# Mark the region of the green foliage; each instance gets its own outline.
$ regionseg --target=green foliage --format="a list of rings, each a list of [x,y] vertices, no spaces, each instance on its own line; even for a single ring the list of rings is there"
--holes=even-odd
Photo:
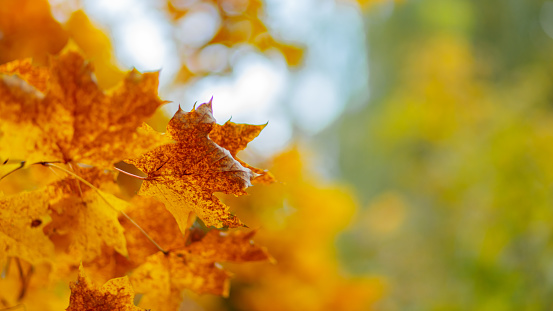
[[[547,310],[552,306],[553,279],[548,276],[553,258],[552,231],[553,213],[553,112],[551,108],[552,81],[550,60],[553,42],[540,27],[540,2],[490,1],[446,1],[439,3],[439,11],[432,11],[437,1],[413,1],[396,7],[389,17],[376,9],[369,18],[369,46],[371,57],[371,99],[363,111],[345,116],[339,127],[342,148],[340,164],[345,176],[354,182],[363,201],[368,205],[365,218],[361,217],[357,227],[343,237],[342,256],[352,271],[381,273],[390,279],[391,293],[383,305],[386,310]],[[388,192],[402,200],[402,217],[393,216],[398,210],[380,201]],[[389,230],[377,230],[371,217],[379,208],[382,222],[402,220]],[[429,12],[441,12],[452,18],[435,16]]]

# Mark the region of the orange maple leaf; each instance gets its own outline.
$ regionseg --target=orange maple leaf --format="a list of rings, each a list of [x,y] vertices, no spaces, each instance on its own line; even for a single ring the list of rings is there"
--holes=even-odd
[[[120,86],[107,93],[101,90],[96,83],[91,64],[85,61],[82,56],[74,52],[69,52],[57,57],[51,57],[49,67],[34,67],[29,60],[16,61],[0,66],[0,127],[0,157],[25,160],[29,163],[45,161],[79,162],[104,167],[108,167],[123,159],[136,156],[160,143],[158,135],[145,132],[138,127],[163,103],[157,96],[158,72],[142,74],[135,70],[130,72]]]
[[[144,293],[143,301],[141,305],[145,307],[160,307],[160,310],[173,310],[181,302],[179,293],[186,288],[200,294],[210,294],[228,296],[229,292],[229,281],[231,274],[220,266],[218,262],[236,262],[234,263],[273,260],[264,247],[256,246],[252,241],[255,231],[246,232],[238,231],[228,233],[215,230],[211,230],[202,238],[181,249],[170,251],[166,254],[159,252],[149,257],[145,263],[135,269],[131,277],[131,281],[136,291]]]
[[[237,124],[228,120],[224,125],[215,124],[213,129],[209,134],[209,138],[222,147],[228,150],[235,159],[243,166],[250,169],[257,174],[253,181],[265,184],[273,183],[275,180],[274,176],[269,171],[265,170],[250,166],[250,165],[237,158],[237,153],[246,148],[247,144],[259,135],[266,125]]]
[[[144,309],[138,307],[133,304],[134,296],[134,292],[127,277],[112,279],[99,288],[95,286],[85,273],[81,263],[77,282],[70,285],[71,289],[70,304],[66,311],[87,311],[91,310],[98,311],[111,311],[115,310],[124,311],[140,311]]]
[[[165,144],[145,154],[138,158],[126,161],[133,164],[148,175],[141,187],[139,194],[158,198],[175,217],[183,233],[188,226],[188,217],[192,211],[201,218],[207,226],[224,227],[237,227],[242,225],[239,219],[228,211],[229,207],[223,204],[213,193],[222,192],[229,194],[240,195],[246,194],[245,190],[251,183],[256,174],[244,166],[232,156],[231,152],[215,143],[209,136],[216,124],[212,112],[212,102],[210,101],[187,113],[179,109],[167,125],[167,136],[175,141],[175,143]],[[233,150],[239,150],[248,142],[239,141],[240,146],[233,146],[228,139],[226,145]]]

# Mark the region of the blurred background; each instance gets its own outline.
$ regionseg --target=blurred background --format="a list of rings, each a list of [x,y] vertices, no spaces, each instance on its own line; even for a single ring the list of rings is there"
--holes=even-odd
[[[163,113],[150,121],[160,132],[179,105],[187,110],[214,97],[214,115],[220,124],[230,119],[236,123],[269,124],[241,158],[270,167],[279,182],[271,186],[256,185],[245,198],[222,197],[250,228],[259,228],[256,243],[267,246],[279,264],[252,264],[229,267],[235,274],[229,299],[188,295],[181,310],[553,310],[553,1],[406,0],[402,1],[292,0],[81,0],[21,1],[1,0],[0,17],[0,63],[32,55],[38,61],[70,44],[82,50],[95,64],[99,84],[107,89],[115,85],[131,67],[143,71],[161,70],[160,98],[172,101]]]

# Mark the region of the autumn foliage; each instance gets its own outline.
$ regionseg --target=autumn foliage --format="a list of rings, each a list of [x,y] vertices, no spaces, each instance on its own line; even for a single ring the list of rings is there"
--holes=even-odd
[[[169,121],[163,118],[160,108],[167,102],[158,95],[159,72],[122,71],[116,65],[108,37],[91,23],[82,11],[73,12],[63,25],[55,20],[46,1],[22,1],[8,0],[0,8],[0,184],[0,309],[55,310],[186,310],[191,301],[213,310],[242,306],[254,310],[362,310],[381,296],[383,285],[378,279],[355,280],[341,275],[334,258],[332,239],[349,221],[356,206],[347,190],[319,186],[303,172],[299,153],[293,150],[274,160],[278,176],[244,162],[237,156],[267,126],[233,123],[217,124],[213,114],[218,102],[212,99],[187,111],[180,108]],[[192,57],[184,59],[175,83],[188,83],[191,78],[210,74],[209,68],[198,68],[193,58],[212,45],[236,46],[249,43],[263,53],[280,51],[290,66],[300,65],[303,48],[275,40],[262,18],[263,2],[252,0],[232,2],[234,7],[219,1],[205,1],[218,9],[223,24],[210,41],[201,46],[190,47]],[[175,22],[196,8],[178,6],[169,1],[164,8]],[[147,123],[152,120],[166,120],[165,133],[157,131]],[[279,215],[289,202],[302,210],[299,214]],[[224,302],[213,297],[229,297],[233,275],[235,296]],[[295,290],[312,296],[301,303]],[[281,293],[281,301],[274,301],[274,293]]]
[[[138,126],[163,103],[157,96],[157,74],[131,71],[119,86],[107,93],[99,88],[93,78],[91,65],[76,52],[68,52],[50,58],[49,67],[35,66],[29,60],[9,62],[1,67],[1,75],[2,145],[1,155],[7,165],[17,159],[25,159],[19,166],[43,165],[58,171],[60,179],[34,191],[5,196],[0,199],[4,223],[2,227],[2,261],[23,260],[31,264],[48,263],[57,276],[83,262],[89,263],[103,256],[120,256],[130,270],[139,264],[133,279],[138,288],[150,282],[158,286],[167,281],[167,293],[158,293],[168,301],[175,300],[175,309],[180,304],[178,292],[188,289],[201,293],[228,295],[228,273],[215,266],[217,261],[254,261],[270,259],[266,251],[250,243],[253,233],[236,232],[221,236],[216,229],[200,237],[189,232],[197,214],[207,226],[236,227],[242,225],[212,193],[216,191],[241,195],[256,177],[267,173],[257,169],[261,174],[254,173],[232,157],[231,153],[211,140],[208,136],[215,124],[210,101],[187,113],[179,110],[168,125],[167,134],[157,133],[146,125]],[[131,211],[130,204],[116,197],[117,187],[113,178],[114,164],[125,159],[147,173],[148,177],[136,177],[144,180],[139,194],[158,198],[173,215],[180,229],[172,232],[170,248],[162,248],[154,240],[148,241],[158,248],[159,253],[130,260],[128,246],[143,247],[140,243],[127,245],[125,231],[118,219],[121,213],[139,230],[138,234],[150,238],[145,230],[124,212]],[[251,137],[243,139],[240,131],[221,132],[222,127],[217,127],[218,139],[225,142],[231,150],[243,149]],[[98,297],[91,300],[79,299],[73,292],[71,310],[79,310],[98,303]],[[81,270],[78,285],[73,285],[73,291],[82,291],[86,278]],[[170,230],[173,217],[165,217],[162,232]],[[128,272],[119,265],[113,276]],[[113,295],[100,292],[99,297]],[[136,236],[131,241],[141,240]],[[120,300],[129,300],[127,295]]]

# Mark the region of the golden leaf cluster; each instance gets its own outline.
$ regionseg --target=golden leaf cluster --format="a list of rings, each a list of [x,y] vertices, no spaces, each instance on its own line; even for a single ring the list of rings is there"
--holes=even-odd
[[[219,192],[243,195],[253,179],[259,176],[265,181],[270,180],[269,173],[238,161],[233,156],[258,134],[264,126],[252,126],[246,137],[226,137],[241,134],[228,128],[250,128],[231,123],[226,126],[216,126],[212,113],[211,101],[189,112],[178,111],[168,125],[166,134],[158,133],[144,123],[163,102],[157,95],[158,73],[129,72],[119,85],[107,91],[102,90],[95,80],[92,65],[76,52],[65,52],[49,58],[47,66],[34,64],[30,59],[12,61],[0,66],[1,158],[13,170],[5,172],[6,179],[16,178],[20,170],[38,165],[50,168],[55,176],[54,180],[35,190],[0,196],[0,229],[1,265],[32,265],[25,274],[21,268],[22,290],[16,294],[0,294],[2,307],[11,307],[25,302],[27,278],[32,278],[34,266],[43,265],[51,272],[48,277],[52,282],[71,276],[80,264],[96,272],[93,277],[99,280],[115,278],[99,289],[85,276],[81,267],[77,283],[71,287],[71,304],[68,310],[139,310],[132,303],[131,283],[122,276],[130,273],[132,286],[144,296],[144,305],[159,310],[178,310],[182,290],[228,296],[230,275],[218,262],[238,262],[270,260],[271,256],[263,249],[251,243],[254,232],[232,232],[224,234],[217,230],[203,229],[204,238],[190,232],[196,215],[209,227],[238,227],[243,225],[213,193]],[[131,202],[123,200],[117,183],[114,165],[124,159],[146,173],[139,194],[156,198],[137,197]],[[216,136],[230,151],[217,144],[208,137],[212,129]],[[159,285],[166,291],[155,292]]]

